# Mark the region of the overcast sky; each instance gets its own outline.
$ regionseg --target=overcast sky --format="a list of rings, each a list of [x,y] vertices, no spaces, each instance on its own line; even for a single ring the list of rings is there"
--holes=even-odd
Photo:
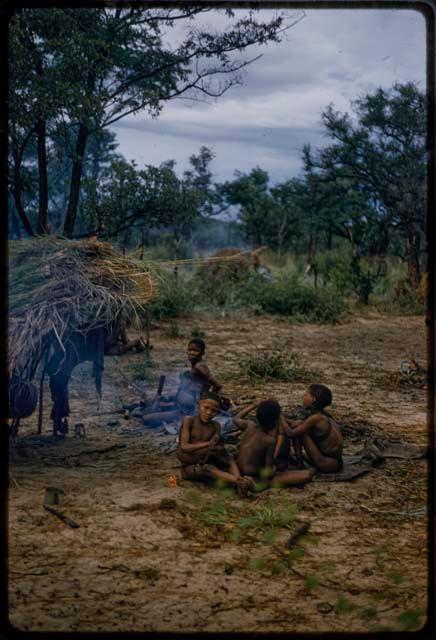
[[[310,143],[316,148],[326,143],[320,121],[321,111],[331,102],[341,111],[350,111],[350,101],[379,87],[389,88],[396,82],[416,81],[423,91],[426,85],[425,56],[425,20],[419,12],[408,10],[306,10],[303,18],[286,33],[282,42],[250,50],[250,55],[262,53],[263,57],[248,67],[243,86],[235,87],[216,101],[198,102],[175,100],[168,102],[156,120],[144,113],[123,119],[113,127],[119,143],[119,151],[129,160],[135,159],[141,167],[145,164],[157,165],[168,159],[176,159],[178,173],[187,168],[189,156],[197,152],[202,145],[210,146],[216,155],[212,168],[216,182],[231,179],[236,169],[248,173],[256,164],[269,172],[272,183],[283,181],[299,174],[301,167],[300,155],[303,144]],[[207,22],[215,27],[222,18],[208,14]],[[289,13],[296,18],[301,12],[294,11]],[[260,14],[272,15],[261,9]]]

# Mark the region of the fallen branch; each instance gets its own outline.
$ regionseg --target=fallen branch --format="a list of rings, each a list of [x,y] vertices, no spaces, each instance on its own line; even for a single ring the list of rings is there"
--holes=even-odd
[[[371,513],[382,515],[399,515],[407,517],[411,517],[423,515],[427,514],[427,509],[425,506],[411,511],[395,510],[378,510],[372,509],[360,503],[360,507],[367,511]]]
[[[79,528],[80,526],[78,523],[68,517],[62,512],[55,508],[44,504],[43,507],[48,511],[58,518],[63,522],[72,528]]]
[[[291,549],[295,544],[297,540],[309,530],[310,526],[310,522],[305,522],[300,524],[296,528],[291,534],[286,543],[286,548]]]
[[[116,364],[115,366],[118,371],[120,374],[128,384],[130,386],[136,390],[141,398],[145,401],[146,397],[146,391],[137,385],[125,375],[120,366]]]
[[[98,449],[92,449],[82,450],[81,452],[77,453],[68,454],[67,456],[64,456],[64,458],[77,457],[82,456],[80,455],[99,453],[105,453],[110,451],[113,450],[121,448],[125,448],[128,446],[125,444],[115,444],[110,446]]]

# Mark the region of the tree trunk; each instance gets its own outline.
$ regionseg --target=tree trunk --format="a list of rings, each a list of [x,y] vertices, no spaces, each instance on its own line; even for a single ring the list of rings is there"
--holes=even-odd
[[[20,240],[21,239],[21,235],[19,223],[16,213],[15,205],[11,205],[10,208],[11,221],[14,234],[15,234],[16,239]]]
[[[21,181],[20,180],[19,175],[15,169],[13,193],[16,210],[27,234],[32,237],[35,236],[33,229],[28,219],[23,206],[22,201]]]
[[[37,229],[37,234],[44,234],[48,233],[47,223],[48,201],[48,189],[47,168],[46,145],[46,123],[44,119],[40,117],[37,123],[37,135],[39,182],[39,211]]]
[[[81,122],[79,129],[72,169],[70,189],[69,199],[63,231],[65,236],[69,238],[72,237],[76,220],[79,198],[83,165],[84,154],[89,133],[87,126]]]
[[[417,290],[418,289],[421,277],[420,254],[420,249],[421,239],[419,233],[412,229],[411,229],[406,241],[407,259],[407,278],[409,283],[413,290]]]

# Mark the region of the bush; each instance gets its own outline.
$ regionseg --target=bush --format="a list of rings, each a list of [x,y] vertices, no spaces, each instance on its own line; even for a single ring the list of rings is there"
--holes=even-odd
[[[319,274],[325,284],[329,283],[338,291],[343,295],[350,295],[353,291],[353,281],[351,269],[351,263],[350,256],[348,255],[332,253],[326,253],[318,258],[319,270]]]
[[[246,303],[256,304],[265,312],[272,314],[280,314],[304,321],[321,322],[336,322],[345,310],[345,303],[343,297],[332,287],[321,289],[315,289],[308,285],[300,284],[295,277],[282,277],[270,283],[252,280],[247,285],[243,293]]]
[[[252,383],[268,380],[293,381],[301,376],[302,370],[300,369],[297,356],[293,353],[283,354],[277,352],[269,353],[264,353],[259,351],[254,354],[249,355],[239,361],[239,365],[242,374],[247,376]]]
[[[193,306],[193,296],[192,289],[189,284],[188,280],[179,274],[177,280],[173,274],[159,274],[159,295],[157,299],[153,300],[149,307],[151,316],[158,319],[165,318],[175,318],[191,311]]]

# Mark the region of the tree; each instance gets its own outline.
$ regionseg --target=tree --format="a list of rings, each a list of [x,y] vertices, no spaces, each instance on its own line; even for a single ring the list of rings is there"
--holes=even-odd
[[[239,211],[238,216],[243,229],[243,232],[247,240],[254,245],[262,245],[265,239],[266,221],[269,211],[275,206],[268,189],[269,181],[269,176],[267,172],[256,166],[248,175],[239,171],[235,171],[235,180],[224,183],[221,187],[221,191],[227,201],[229,206],[239,206]]]
[[[244,59],[240,54],[252,45],[279,41],[281,31],[285,28],[283,15],[278,15],[268,23],[257,21],[253,10],[239,18],[230,10],[225,10],[230,25],[221,31],[201,30],[192,19],[212,9],[199,6],[180,5],[176,8],[144,9],[140,8],[92,9],[22,9],[11,22],[13,57],[20,53],[20,60],[25,60],[32,51],[30,78],[17,67],[14,79],[15,99],[19,101],[23,81],[30,96],[29,122],[24,137],[31,137],[39,121],[39,115],[44,113],[44,139],[47,126],[63,127],[65,138],[71,140],[72,160],[69,196],[64,226],[64,234],[72,237],[76,221],[86,149],[90,135],[118,121],[125,116],[144,110],[156,118],[167,100],[184,95],[193,97],[196,93],[218,98],[232,86],[241,82],[243,68],[258,58]],[[181,42],[168,45],[168,33],[184,19],[189,26]],[[37,59],[43,60],[43,75],[37,91]],[[18,153],[16,167],[18,177],[20,169]],[[40,177],[44,164],[41,156]]]
[[[426,168],[425,156],[426,100],[415,84],[409,83],[403,85],[397,84],[390,90],[380,89],[353,102],[354,120],[347,114],[340,114],[330,105],[323,113],[323,121],[329,135],[334,140],[334,144],[323,149],[319,154],[318,165],[328,178],[348,182],[373,211],[372,218],[378,228],[375,250],[385,254],[389,245],[391,231],[396,229],[403,239],[405,248],[404,259],[407,263],[409,283],[414,287],[418,285],[421,271],[420,260],[425,229],[425,190]]]

